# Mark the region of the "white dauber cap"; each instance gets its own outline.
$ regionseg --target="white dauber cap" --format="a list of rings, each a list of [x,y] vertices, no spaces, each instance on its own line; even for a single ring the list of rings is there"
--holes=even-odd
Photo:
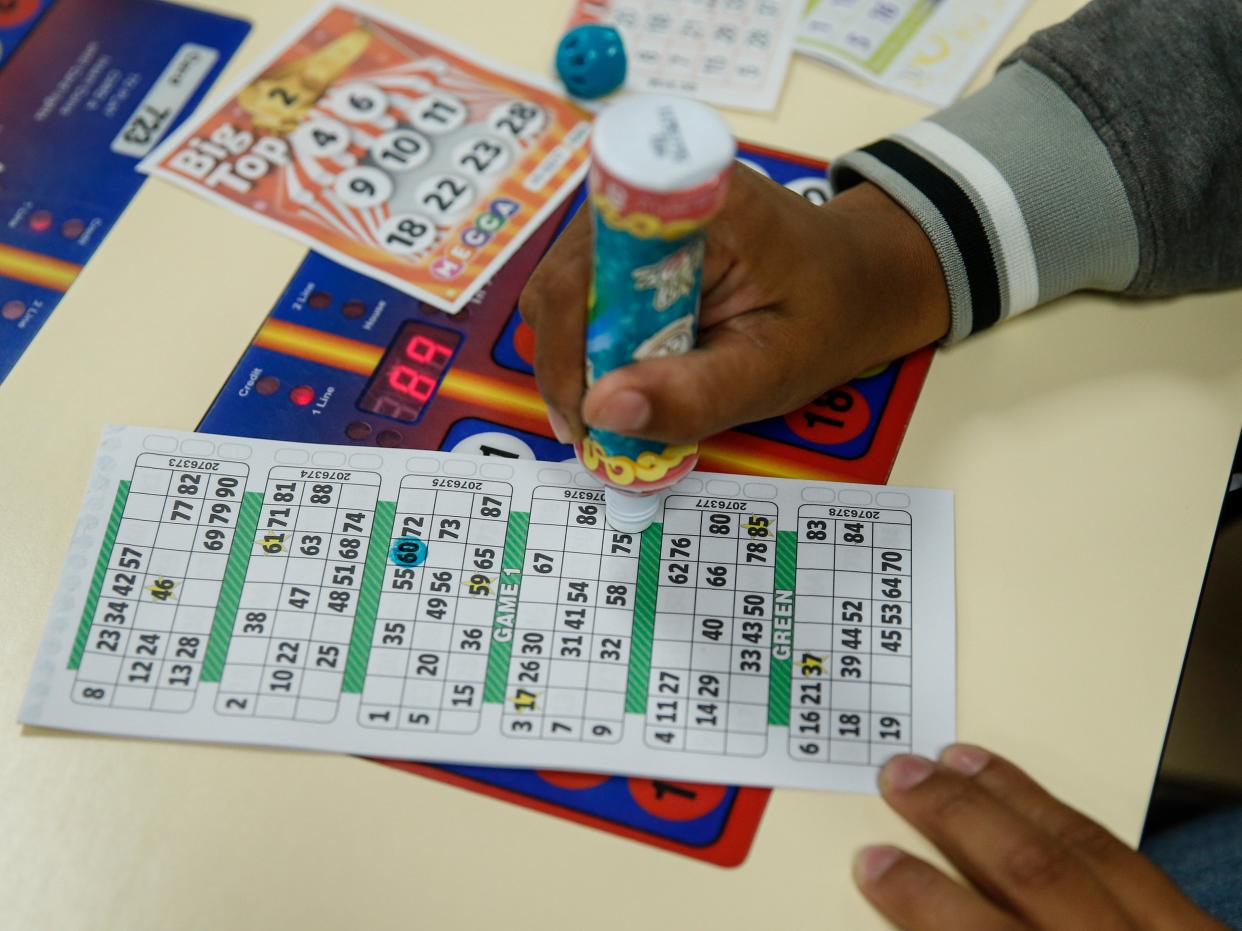
[[[628,493],[612,486],[605,486],[605,508],[607,523],[614,529],[621,532],[635,534],[640,533],[651,524],[659,513],[663,502],[663,494],[656,492],[641,494]]]
[[[692,189],[713,179],[732,163],[735,152],[735,142],[725,121],[709,106],[689,99],[668,95],[634,95],[612,104],[597,118],[592,135],[592,153],[606,170],[624,183],[652,192],[671,192]]]

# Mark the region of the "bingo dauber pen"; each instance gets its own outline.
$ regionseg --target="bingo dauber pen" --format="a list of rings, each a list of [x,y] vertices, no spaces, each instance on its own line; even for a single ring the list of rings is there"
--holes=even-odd
[[[724,120],[712,108],[688,99],[659,95],[639,95],[615,103],[600,114],[593,127],[589,201],[594,234],[593,274],[588,299],[586,342],[586,377],[588,386],[614,369],[639,361],[684,354],[695,346],[707,225],[724,203],[736,144]],[[698,444],[667,444],[591,428],[576,449],[581,464],[604,483],[607,520],[618,531],[636,533],[646,528],[659,512],[664,492],[693,469],[698,459]]]

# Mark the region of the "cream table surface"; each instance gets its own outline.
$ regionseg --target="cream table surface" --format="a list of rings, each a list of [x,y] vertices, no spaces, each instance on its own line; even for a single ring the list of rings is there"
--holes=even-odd
[[[957,493],[959,734],[1010,754],[1051,787],[1133,841],[1141,829],[1242,410],[1242,295],[1233,293],[1140,304],[1087,295],[1065,300],[937,357],[892,477],[895,483],[953,488]],[[849,858],[866,841],[922,844],[875,798],[792,791],[775,792],[749,860],[737,870],[723,870],[350,757],[179,745],[58,734],[8,725],[0,734],[0,928],[655,928],[662,927],[863,929],[882,926],[849,882]],[[148,182],[0,391],[0,719],[14,722],[100,428],[110,422],[192,429],[305,252],[293,242],[159,181]],[[929,113],[928,108],[802,60],[794,62],[780,108],[772,115],[730,114],[739,137],[828,158]],[[544,71],[568,11],[567,0],[383,0],[382,6],[512,64]],[[297,0],[213,1],[203,5],[249,18],[255,27],[224,80],[275,42],[307,6]],[[1034,0],[985,72],[1025,36],[1072,13],[1077,0]]]

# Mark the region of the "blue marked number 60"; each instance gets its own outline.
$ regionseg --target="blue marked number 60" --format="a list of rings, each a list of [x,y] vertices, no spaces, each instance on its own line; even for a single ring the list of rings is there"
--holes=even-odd
[[[394,564],[407,567],[416,567],[422,565],[426,558],[428,548],[426,543],[420,538],[413,536],[404,536],[394,541],[390,551],[390,559]]]

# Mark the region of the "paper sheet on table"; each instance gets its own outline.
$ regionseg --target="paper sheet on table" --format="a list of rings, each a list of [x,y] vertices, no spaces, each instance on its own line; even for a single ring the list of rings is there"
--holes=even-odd
[[[27,724],[140,737],[279,746],[407,759],[613,772],[685,780],[872,792],[876,766],[898,751],[933,753],[955,737],[953,494],[943,491],[693,474],[666,496],[660,521],[638,536],[609,529],[598,484],[578,466],[395,449],[322,446],[113,426],[102,439],[21,714]]]
[[[593,22],[612,25],[621,33],[626,49],[628,66],[625,89],[632,92],[671,93],[692,97],[718,106],[771,112],[780,100],[805,0],[656,0],[577,0],[566,28]]]
[[[946,106],[957,98],[1021,13],[1028,0],[810,0],[796,40],[796,51],[842,68],[876,85],[936,106]]]

